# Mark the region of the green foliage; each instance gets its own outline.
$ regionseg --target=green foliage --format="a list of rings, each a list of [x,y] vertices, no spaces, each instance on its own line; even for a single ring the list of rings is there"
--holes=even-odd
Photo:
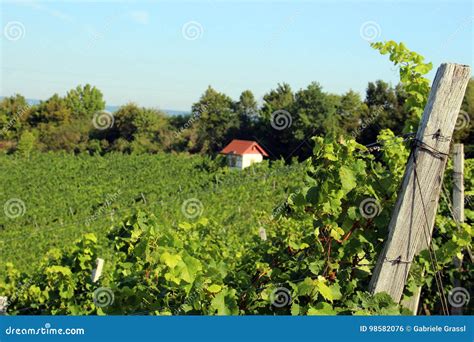
[[[474,78],[470,78],[466,91],[458,118],[454,135],[454,141],[464,143],[465,147],[465,151],[466,155],[470,158],[474,158],[474,146],[472,142],[474,141]]]
[[[96,232],[100,239],[88,233],[70,247],[51,251],[42,263],[27,272],[18,272],[11,262],[22,265],[14,250],[30,249],[19,237],[35,233],[34,250],[41,252],[40,242],[47,246],[55,244],[41,230],[29,232],[19,218],[16,234],[12,234],[16,224],[10,221],[0,222],[6,229],[1,236],[23,247],[11,249],[3,259],[10,261],[0,286],[0,292],[11,298],[10,313],[53,314],[124,314],[141,313],[162,315],[193,314],[218,315],[253,314],[332,315],[385,315],[408,314],[386,294],[370,295],[367,291],[369,280],[387,234],[387,227],[408,152],[403,140],[384,130],[378,139],[381,143],[380,153],[374,156],[363,146],[352,140],[315,137],[314,155],[302,165],[286,166],[276,162],[271,168],[263,163],[241,173],[218,167],[213,161],[194,157],[157,155],[158,163],[145,156],[85,157],[67,157],[63,164],[74,166],[57,175],[73,188],[80,184],[90,184],[80,197],[76,190],[61,189],[75,202],[74,208],[87,208],[98,213],[91,226],[75,223],[69,226]],[[438,218],[434,244],[439,266],[444,270],[446,278],[459,277],[460,271],[452,268],[452,257],[471,245],[473,232],[469,223],[457,228],[447,216],[443,202]],[[421,301],[435,312],[439,301],[433,282],[433,273],[426,252],[422,252],[412,270],[405,294],[409,295],[420,282],[428,293]],[[60,217],[60,212],[47,212],[32,202],[44,189],[25,197],[28,217]],[[192,218],[183,215],[182,203],[191,197],[199,198],[203,206],[202,216]],[[104,307],[94,302],[95,290],[106,286],[113,293],[114,301]],[[92,283],[90,277],[97,256],[107,259],[104,273],[98,283]],[[272,189],[273,179],[289,193],[287,199],[270,215],[270,208],[278,203]],[[285,306],[275,306],[275,293],[283,288],[289,296]],[[137,195],[131,213],[123,210],[138,191],[144,191],[148,205]],[[71,229],[54,232],[62,245],[71,237]],[[77,168],[91,178],[74,180]],[[375,211],[370,211],[362,205],[368,199],[373,200]],[[6,157],[1,165],[18,165],[19,161]],[[50,203],[52,208],[68,212],[67,205]],[[57,164],[56,170],[64,169],[58,163],[51,154],[45,161]],[[76,216],[86,218],[90,211],[72,211]],[[117,196],[103,197],[117,187],[121,189]],[[263,226],[268,239],[262,241],[258,232]],[[122,183],[125,168],[134,175]],[[150,185],[151,174],[161,175],[155,184]],[[120,220],[110,220],[108,215],[113,209]],[[458,278],[468,282],[470,271],[466,271]],[[472,164],[469,160],[466,175],[470,177]],[[468,193],[472,193],[472,179],[468,179]],[[50,227],[51,221],[37,221]],[[162,164],[161,171],[152,168]],[[41,158],[30,161],[39,164]],[[301,166],[307,172],[303,177]],[[26,291],[21,284],[28,284]]]
[[[24,201],[26,209],[23,215],[13,219],[0,214],[0,260],[13,262],[22,272],[35,269],[38,254],[45,253],[52,247],[65,245],[80,237],[82,231],[95,233],[100,237],[111,225],[134,209],[141,209],[155,214],[162,224],[173,226],[186,219],[182,211],[184,200],[195,198],[202,202],[204,213],[228,229],[245,234],[252,229],[260,211],[271,212],[276,199],[283,200],[287,188],[300,182],[303,171],[301,165],[287,166],[279,162],[270,167],[267,162],[256,164],[242,172],[227,169],[224,158],[211,159],[205,156],[176,155],[161,153],[153,155],[140,154],[126,155],[113,153],[102,156],[76,155],[57,153],[34,153],[27,159],[10,156],[0,156],[0,189],[0,201],[2,205],[13,197]],[[25,250],[33,250],[38,253],[24,253]]]
[[[366,96],[365,103],[368,107],[366,111],[362,112],[361,119],[362,123],[361,130],[356,130],[358,141],[364,144],[369,144],[375,142],[381,129],[390,129],[397,135],[402,134],[405,123],[408,119],[409,115],[403,107],[405,99],[405,95],[400,86],[393,87],[380,79],[375,82],[369,82],[366,92]]]
[[[70,90],[65,97],[65,101],[68,107],[71,111],[73,117],[77,119],[80,118],[84,118],[88,120],[92,120],[93,114],[105,109],[105,102],[103,99],[103,95],[99,89],[88,84],[84,86],[78,86],[74,89]]]
[[[56,125],[60,123],[65,123],[70,122],[71,118],[71,109],[68,105],[65,99],[56,94],[55,93],[52,97],[45,101],[42,101],[33,111],[29,120],[30,125],[34,127],[43,124],[48,124],[48,123]]]
[[[293,106],[294,100],[294,95],[292,90],[289,84],[285,83],[281,84],[278,84],[277,88],[272,90],[263,96],[264,104],[262,110],[262,114],[265,119],[269,121],[272,113],[278,110],[284,110],[291,111]]]
[[[256,120],[256,119],[259,114],[258,109],[258,105],[253,94],[250,90],[245,90],[240,94],[239,100],[236,104],[236,111],[240,117],[241,123],[249,125],[252,121]]]
[[[192,109],[193,115],[198,118],[195,123],[195,128],[197,132],[197,140],[191,143],[191,150],[207,153],[217,152],[224,147],[228,139],[227,133],[233,128],[238,127],[238,117],[233,110],[233,105],[232,101],[227,95],[218,92],[209,86],[201,97],[197,103],[193,104]]]
[[[362,101],[360,95],[354,91],[350,90],[341,96],[340,100],[336,107],[337,116],[339,120],[338,124],[343,130],[343,132],[353,132],[357,130],[360,124],[360,121],[368,111],[368,105]]]
[[[28,131],[24,131],[21,136],[19,140],[17,148],[17,152],[22,156],[28,158],[35,147],[36,138],[34,134],[32,132]]]
[[[417,53],[409,50],[404,43],[397,43],[393,41],[388,41],[383,43],[381,42],[372,43],[371,46],[379,51],[382,55],[388,54],[390,59],[399,69],[400,81],[406,94],[406,100],[404,105],[406,109],[411,115],[410,119],[406,124],[405,131],[415,131],[419,122],[428,98],[430,87],[430,82],[425,76],[432,68],[432,63],[424,63],[424,57]]]
[[[21,131],[24,129],[25,123],[30,113],[31,108],[30,107],[23,96],[16,94],[16,95],[2,99],[0,102],[0,139],[10,139],[17,138],[21,135]]]
[[[0,283],[0,293],[9,294],[9,314],[40,314],[46,312],[50,314],[57,315],[100,314],[102,310],[93,304],[93,291],[96,286],[92,283],[91,274],[97,255],[97,237],[92,234],[85,234],[82,239],[78,240],[64,253],[57,249],[50,250],[43,258],[36,271],[30,276],[16,270],[10,262],[6,264],[6,271],[5,282]]]
[[[343,132],[339,128],[339,123],[335,114],[336,110],[336,103],[334,98],[324,93],[321,86],[316,83],[311,83],[307,88],[299,91],[295,94],[295,101],[294,105],[295,109],[291,111],[299,118],[294,123],[294,130],[293,134],[295,139],[302,140],[309,135],[317,135],[328,134],[336,135]]]

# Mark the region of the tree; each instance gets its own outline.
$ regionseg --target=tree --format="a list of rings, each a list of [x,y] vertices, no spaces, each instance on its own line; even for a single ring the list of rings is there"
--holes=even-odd
[[[366,104],[362,102],[361,98],[359,94],[351,90],[342,95],[339,102],[337,106],[336,112],[338,117],[339,124],[343,131],[348,133],[354,136],[358,135],[361,130],[361,118],[366,114],[368,109]]]
[[[38,125],[38,130],[40,133],[40,137],[41,149],[47,151],[58,151],[63,150],[69,152],[73,152],[77,153],[86,150],[88,137],[87,136],[87,127],[82,127],[76,122],[69,123],[65,123],[57,125],[54,124],[42,123]]]
[[[289,84],[284,83],[282,84],[278,84],[276,89],[273,89],[263,97],[264,103],[262,110],[262,116],[264,120],[271,120],[271,116],[274,112],[278,110],[282,110],[291,111],[294,101],[294,95],[291,88]]]
[[[23,96],[16,94],[16,95],[2,99],[0,102],[0,138],[9,139],[13,139],[18,138],[22,130],[31,111],[31,107]]]
[[[47,124],[54,124],[69,123],[71,119],[71,110],[68,106],[64,98],[61,97],[57,94],[55,94],[46,101],[41,101],[39,105],[33,110],[29,118],[29,122],[32,127],[37,127],[40,123]]]
[[[474,78],[470,78],[463,101],[461,109],[457,122],[454,137],[454,141],[465,143],[465,152],[468,158],[472,158],[474,155],[474,87]]]
[[[293,113],[292,134],[290,138],[291,144],[291,150],[297,150],[297,154],[300,158],[305,159],[311,154],[312,148],[311,144],[304,143],[313,136],[318,135],[330,135],[335,136],[342,133],[339,123],[339,119],[336,110],[340,100],[339,96],[323,92],[322,88],[317,82],[313,82],[304,89],[301,89],[295,94],[293,108],[290,113]]]
[[[40,104],[33,108],[29,116],[28,121],[31,127],[39,129],[39,142],[41,150],[65,150],[69,152],[80,152],[86,150],[89,138],[89,134],[91,123],[91,118],[74,115],[67,98],[61,97],[57,93],[45,101],[41,101]]]
[[[324,93],[321,86],[316,82],[312,82],[306,89],[302,89],[295,94],[294,111],[298,120],[294,120],[294,138],[301,141],[309,136],[320,135],[334,135],[340,132],[336,115],[336,109],[337,105],[340,100],[338,96],[330,95]]]
[[[236,110],[239,115],[239,117],[244,118],[248,121],[255,121],[259,114],[257,103],[253,94],[250,90],[245,90],[240,94],[239,100],[236,104]]]
[[[238,101],[235,104],[235,110],[237,114],[239,122],[239,127],[240,137],[248,139],[252,137],[255,124],[258,120],[259,112],[257,103],[253,94],[250,90],[246,90],[241,93]]]
[[[381,80],[374,82],[369,82],[366,93],[365,103],[369,109],[361,116],[361,125],[364,125],[363,133],[358,136],[360,142],[364,144],[373,143],[381,129],[390,129],[397,135],[402,134],[405,123],[409,116],[403,107],[403,103],[406,96],[402,87],[398,86],[394,88],[387,83]]]
[[[28,159],[31,153],[34,149],[36,144],[36,138],[34,134],[30,131],[23,131],[20,138],[17,146],[17,150],[18,154]]]
[[[278,84],[276,89],[273,89],[263,96],[264,103],[260,111],[260,115],[255,128],[255,135],[259,138],[259,142],[269,151],[271,155],[278,156],[282,156],[286,157],[289,153],[293,145],[291,143],[294,118],[293,108],[294,102],[294,94],[289,84],[288,83]]]
[[[109,130],[100,131],[113,143],[116,139],[122,139],[132,143],[125,148],[122,140],[117,146],[122,150],[131,147],[133,152],[139,153],[144,152],[156,152],[165,149],[170,143],[170,134],[168,121],[165,114],[154,109],[141,108],[132,102],[121,107],[114,115],[114,126]]]
[[[93,116],[95,113],[105,109],[105,102],[103,99],[103,95],[100,90],[88,84],[84,86],[77,86],[76,88],[69,91],[66,96],[65,99],[67,106],[71,111],[73,118],[80,119],[85,119],[92,120]]]
[[[469,80],[464,98],[463,97],[462,109],[470,113],[474,113],[474,77]]]
[[[198,118],[195,122],[197,133],[197,140],[192,148],[193,151],[197,151],[205,153],[213,153],[218,152],[231,137],[229,131],[231,128],[238,127],[238,119],[237,115],[233,109],[233,103],[231,98],[224,94],[218,92],[209,86],[201,97],[199,101],[192,106],[192,113],[194,117]]]

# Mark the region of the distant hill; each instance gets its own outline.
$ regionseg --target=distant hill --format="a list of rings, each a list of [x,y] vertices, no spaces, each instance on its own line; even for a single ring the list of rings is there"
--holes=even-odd
[[[170,116],[174,116],[183,115],[189,114],[189,112],[185,111],[172,110],[168,109],[158,109],[161,111],[165,113]],[[120,107],[121,106],[107,105],[106,105],[105,109],[110,112],[114,112],[117,111]]]
[[[159,110],[163,112],[170,116],[186,115],[190,113],[187,111],[183,111],[168,109],[161,109]],[[108,111],[113,112],[117,111],[120,107],[121,106],[108,105],[104,108]],[[35,105],[39,104],[41,100],[33,99],[26,99],[27,103],[31,105]],[[0,96],[0,100],[1,100],[6,97],[4,96]]]

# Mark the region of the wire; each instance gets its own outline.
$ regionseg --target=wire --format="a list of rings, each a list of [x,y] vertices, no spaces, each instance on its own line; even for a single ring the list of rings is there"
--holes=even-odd
[[[441,276],[439,272],[439,267],[435,252],[433,251],[432,246],[431,232],[430,225],[426,211],[425,201],[424,201],[420,183],[418,176],[417,165],[418,167],[416,151],[414,149],[420,145],[416,144],[413,147],[414,176],[414,187],[418,186],[418,189],[422,205],[423,212],[425,220],[426,227],[423,231],[426,241],[431,262],[435,276],[436,285],[440,296],[443,313],[446,315],[449,315],[449,309],[446,298],[444,290],[443,282]],[[442,152],[436,151],[440,154]]]

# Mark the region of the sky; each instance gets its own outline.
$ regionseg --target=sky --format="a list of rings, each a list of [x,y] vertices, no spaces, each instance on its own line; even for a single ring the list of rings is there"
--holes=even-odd
[[[250,89],[260,102],[263,95],[284,81],[296,91],[316,80],[326,92],[341,94],[351,89],[364,95],[368,82],[380,79],[397,84],[398,73],[389,60],[370,47],[370,42],[388,40],[401,41],[433,63],[434,69],[428,76],[432,80],[437,67],[445,61],[473,65],[473,1],[431,1],[427,0],[395,1],[262,1],[34,1],[0,0],[0,95],[9,96],[18,93],[30,99],[46,99],[55,93],[62,95],[79,84],[92,84],[101,90],[108,105],[120,105],[133,101],[141,106],[188,111],[209,85],[237,100],[242,91]]]

